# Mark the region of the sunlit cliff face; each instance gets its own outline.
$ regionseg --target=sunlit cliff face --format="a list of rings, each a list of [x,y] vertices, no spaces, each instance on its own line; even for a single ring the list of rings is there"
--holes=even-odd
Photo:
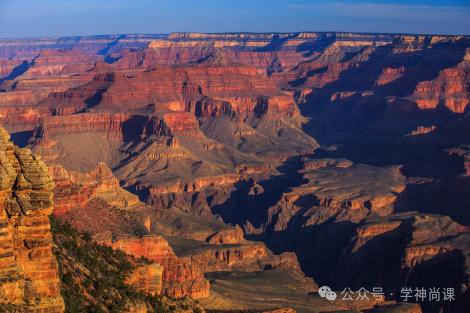
[[[94,243],[110,247],[142,261],[123,283],[150,295],[198,298],[206,309],[263,309],[290,307],[300,312],[376,309],[384,313],[391,307],[399,312],[457,312],[468,307],[467,245],[470,216],[465,209],[470,203],[467,195],[469,164],[468,124],[470,40],[467,36],[438,36],[340,33],[227,34],[177,33],[166,36],[132,35],[8,41],[0,40],[0,120],[11,133],[14,141],[33,150],[33,155],[4,141],[6,160],[14,165],[5,168],[5,188],[6,199],[19,196],[18,204],[31,202],[32,212],[45,210],[42,219],[52,212],[52,202],[47,202],[53,189],[56,218],[87,234]],[[455,288],[455,302],[405,304],[399,296],[402,287]],[[338,294],[347,287],[354,289],[381,287],[388,298],[348,303]],[[55,298],[59,279],[51,274],[52,282],[40,299]],[[19,211],[18,215],[4,214],[8,224],[35,216]],[[316,290],[325,285],[338,296],[334,299],[318,296]],[[12,254],[37,248],[15,243]],[[53,181],[46,188],[45,165]],[[42,245],[46,256],[52,245],[48,242]],[[19,286],[14,299],[22,300]]]

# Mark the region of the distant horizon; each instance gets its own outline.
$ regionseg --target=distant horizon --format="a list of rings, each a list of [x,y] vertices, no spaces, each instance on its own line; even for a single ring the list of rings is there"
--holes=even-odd
[[[175,32],[226,33],[264,33],[301,32],[306,29],[310,29],[314,32],[337,32],[403,34],[470,35],[470,0],[336,0],[332,1],[324,0],[195,0],[112,0],[80,0],[0,0],[0,38],[23,38],[91,36],[99,34],[166,34]]]
[[[177,33],[186,34],[221,34],[219,35],[228,34],[285,34],[316,33],[354,34],[379,35],[412,36],[434,36],[463,37],[470,37],[470,34],[457,34],[435,33],[423,33],[389,32],[374,32],[342,31],[317,31],[306,30],[302,31],[264,31],[260,32],[252,31],[253,32],[247,31],[208,32],[186,31],[177,31],[165,33],[109,33],[87,34],[66,35],[60,36],[47,35],[41,36],[13,37],[0,37],[0,40],[12,40],[17,39],[21,40],[34,39],[55,39],[72,38],[95,37],[127,36],[166,36]]]

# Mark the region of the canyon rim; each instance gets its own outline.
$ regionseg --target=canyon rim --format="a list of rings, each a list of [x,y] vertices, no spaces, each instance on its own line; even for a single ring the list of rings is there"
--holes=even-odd
[[[0,41],[0,312],[252,313],[362,312],[367,313],[470,313],[470,35],[444,34],[433,35],[391,32],[256,32],[250,32],[170,32],[163,34],[132,34],[72,36],[8,36]],[[449,14],[451,6],[440,9]]]

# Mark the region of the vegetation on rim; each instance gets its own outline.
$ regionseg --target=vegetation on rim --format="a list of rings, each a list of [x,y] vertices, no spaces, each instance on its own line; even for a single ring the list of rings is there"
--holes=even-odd
[[[62,293],[66,306],[66,313],[92,312],[107,313],[130,311],[134,308],[146,308],[148,312],[170,313],[175,312],[190,312],[201,313],[205,311],[191,298],[171,299],[165,296],[149,296],[126,284],[125,280],[138,265],[150,261],[143,259],[135,259],[121,251],[111,249],[93,242],[89,233],[80,233],[69,225],[51,217],[51,227],[55,245],[54,252],[58,261]]]

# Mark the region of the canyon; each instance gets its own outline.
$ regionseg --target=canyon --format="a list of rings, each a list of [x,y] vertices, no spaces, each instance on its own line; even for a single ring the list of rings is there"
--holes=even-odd
[[[206,310],[259,310],[288,308],[301,312],[330,312],[353,309],[368,312],[467,312],[470,308],[470,223],[469,172],[470,36],[458,36],[307,32],[303,33],[236,33],[226,34],[174,33],[166,35],[126,35],[25,39],[0,39],[0,121],[18,146],[30,148],[33,154],[4,141],[6,156],[36,160],[43,176],[51,178],[42,191],[55,199],[53,204],[40,197],[38,218],[47,226],[48,215],[90,236],[95,243],[146,261],[126,281],[146,294],[196,298]],[[385,301],[329,301],[317,295],[318,287],[326,285],[336,290],[383,287]],[[455,288],[455,301],[405,303],[399,296],[402,288]],[[58,279],[39,298],[55,297],[58,313],[64,305],[58,293]],[[16,223],[31,216],[19,210],[18,215],[4,214],[6,223]],[[45,237],[43,253],[54,270],[49,234]],[[13,166],[15,175],[25,177],[29,170]],[[17,186],[6,185],[5,192],[15,195]],[[39,187],[32,188],[27,197],[33,201]],[[8,244],[9,250],[36,249]],[[16,304],[28,300],[18,292]]]

